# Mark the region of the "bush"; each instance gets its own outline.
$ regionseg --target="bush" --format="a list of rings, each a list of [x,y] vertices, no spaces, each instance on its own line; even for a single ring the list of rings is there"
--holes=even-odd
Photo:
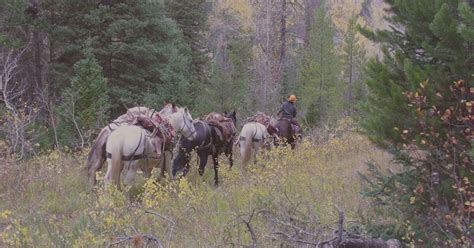
[[[345,212],[348,230],[357,230],[363,236],[365,231],[361,216],[372,216],[370,204],[359,194],[362,185],[356,172],[364,169],[366,160],[387,161],[386,154],[371,145],[367,139],[354,133],[346,132],[333,137],[316,146],[307,139],[295,152],[286,148],[274,149],[261,155],[256,163],[249,166],[247,172],[243,174],[238,165],[230,171],[225,161],[221,161],[221,184],[217,189],[213,183],[213,172],[209,167],[203,178],[199,176],[193,159],[191,171],[186,178],[178,181],[164,181],[158,184],[151,180],[138,179],[137,186],[143,188],[141,195],[128,198],[125,193],[113,191],[105,194],[100,187],[93,194],[88,189],[86,175],[82,168],[86,154],[62,154],[55,151],[39,156],[31,161],[16,165],[12,162],[1,170],[8,171],[12,179],[4,184],[0,179],[0,197],[4,203],[0,222],[6,226],[0,230],[4,244],[12,246],[38,246],[99,247],[116,242],[140,246],[160,240],[164,246],[185,247],[234,246],[256,244],[263,247],[278,246],[299,246],[297,239],[316,242],[332,236],[332,230],[338,214],[333,205],[339,206]],[[23,186],[18,189],[9,187],[12,181],[17,181]],[[295,234],[297,229],[301,230],[294,239],[284,235]],[[22,168],[17,174],[11,172],[14,168]]]
[[[389,211],[399,224],[395,226],[382,224],[378,227],[384,227],[392,230],[407,242],[416,245],[460,247],[469,247],[474,241],[472,234],[472,213],[474,209],[474,189],[472,183],[474,179],[472,168],[472,155],[474,150],[472,146],[472,124],[474,112],[473,105],[473,99],[474,89],[462,81],[454,82],[444,94],[436,93],[437,97],[444,99],[444,106],[436,100],[426,96],[426,92],[431,91],[431,86],[426,81],[421,83],[419,88],[405,93],[417,124],[403,130],[396,129],[403,141],[401,148],[393,149],[397,163],[402,167],[397,171],[389,174],[383,173],[372,165],[368,177],[363,177],[369,182],[365,193]]]

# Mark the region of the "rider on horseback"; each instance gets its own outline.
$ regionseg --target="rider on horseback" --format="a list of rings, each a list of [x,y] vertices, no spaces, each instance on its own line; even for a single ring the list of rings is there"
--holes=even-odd
[[[281,112],[281,118],[290,120],[291,124],[295,125],[299,128],[297,129],[301,129],[301,128],[296,118],[296,110],[295,103],[297,99],[295,95],[291,95],[286,102],[282,104],[280,111],[277,113],[280,114]]]

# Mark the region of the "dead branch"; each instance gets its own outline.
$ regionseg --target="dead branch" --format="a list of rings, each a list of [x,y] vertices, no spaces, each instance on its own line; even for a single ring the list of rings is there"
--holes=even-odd
[[[252,219],[254,216],[256,212],[255,208],[254,210],[253,208],[252,212],[248,218],[248,220],[247,220],[241,215],[238,216],[238,218],[242,221],[243,221],[247,228],[251,236],[252,240],[252,244],[253,245],[249,246],[254,248],[257,247],[257,237],[253,228],[251,224]]]
[[[149,234],[137,234],[133,236],[125,236],[119,237],[118,236],[117,241],[109,243],[106,247],[109,248],[116,245],[127,242],[133,242],[134,246],[135,247],[142,243],[145,239],[146,241],[146,246],[150,245],[148,244],[153,244],[160,248],[164,248],[163,247],[161,239],[153,235]]]
[[[343,210],[337,206],[334,206],[338,214],[338,219],[336,223],[336,227],[331,228],[329,225],[325,225],[321,223],[314,223],[305,221],[301,222],[294,222],[293,216],[286,216],[291,219],[288,221],[277,216],[268,210],[265,214],[278,229],[271,233],[271,238],[280,238],[293,245],[300,244],[304,246],[314,246],[320,248],[347,247],[356,248],[360,247],[389,248],[399,248],[401,243],[394,239],[387,241],[372,238],[364,237],[358,234],[349,233],[344,229],[345,215]],[[319,240],[319,237],[325,232],[324,229],[332,230],[332,235],[325,240]],[[308,229],[309,225],[316,225],[315,229],[311,230]]]
[[[291,236],[283,232],[274,232],[273,234],[284,236],[285,236],[286,239],[292,242],[294,242],[299,243],[312,245],[317,246],[318,244],[316,243],[304,240],[298,239],[293,236]]]
[[[150,210],[145,210],[145,213],[151,214],[159,217],[169,222],[171,225],[167,240],[167,247],[171,247],[171,243],[174,230],[175,226],[176,226],[176,222],[172,219],[161,214]]]
[[[1,56],[0,61],[0,101],[3,101],[7,109],[7,111],[11,113],[12,118],[6,116],[9,127],[8,134],[11,145],[11,152],[14,153],[20,152],[19,159],[23,158],[26,143],[25,130],[25,126],[28,125],[31,120],[27,119],[33,115],[29,115],[26,119],[14,104],[26,91],[28,87],[28,83],[23,80],[17,80],[17,75],[21,70],[21,65],[20,63],[23,58],[23,55],[30,49],[31,37],[27,44],[20,49],[10,48],[3,48],[0,52]]]

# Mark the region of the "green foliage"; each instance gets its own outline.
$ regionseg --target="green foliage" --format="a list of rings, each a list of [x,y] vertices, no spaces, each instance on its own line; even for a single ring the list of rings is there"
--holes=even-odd
[[[92,53],[86,50],[85,54],[85,58],[77,62],[74,66],[75,75],[71,81],[71,86],[64,90],[62,96],[63,100],[61,105],[58,110],[61,117],[60,124],[58,128],[60,132],[60,137],[63,144],[74,145],[70,147],[76,147],[75,143],[81,141],[83,146],[85,142],[91,142],[94,134],[91,130],[96,130],[104,126],[108,118],[109,102],[107,86],[107,82],[102,73],[102,69]]]
[[[204,35],[208,28],[207,19],[209,18],[205,8],[206,2],[205,0],[196,0],[192,1],[184,0],[166,0],[164,1],[167,13],[177,24],[178,27],[182,30],[186,43],[190,46],[191,50],[193,76],[199,82],[194,82],[193,88],[197,90],[199,86],[206,81],[207,77],[205,70],[208,62],[207,55],[206,57],[207,46]]]
[[[1,4],[2,4],[2,8],[0,10],[0,46],[3,48],[19,48],[23,46],[26,41],[24,35],[21,31],[29,22],[26,14],[25,16],[24,10],[26,5],[26,1],[10,0],[3,0]]]
[[[473,131],[465,129],[472,118],[472,107],[468,106],[472,100],[472,65],[474,61],[472,50],[473,14],[472,5],[464,1],[447,0],[443,1],[397,1],[388,1],[391,14],[390,20],[393,25],[391,30],[380,31],[360,30],[369,38],[382,44],[384,56],[383,60],[374,59],[369,62],[367,70],[370,95],[363,114],[368,118],[362,119],[362,124],[371,139],[382,145],[391,147],[398,163],[402,166],[399,172],[381,177],[368,178],[370,196],[393,210],[392,214],[400,223],[400,233],[404,233],[405,241],[414,245],[435,246],[469,246],[472,242],[472,228],[469,224],[470,201],[466,201],[460,199],[472,199],[472,170],[467,169],[472,163],[472,157],[467,155],[472,149],[472,144],[468,141]]]
[[[367,91],[365,81],[365,75],[364,68],[366,61],[366,50],[361,44],[357,35],[358,34],[357,25],[357,16],[353,14],[353,15],[349,21],[347,29],[344,35],[344,43],[342,49],[342,62],[343,78],[345,82],[343,89],[345,96],[344,112],[351,114],[358,111],[360,105],[366,101],[367,95]]]
[[[163,4],[144,0],[136,1],[114,2],[110,5],[105,6],[94,1],[78,1],[64,0],[62,1],[44,1],[43,6],[46,11],[45,15],[49,25],[48,33],[52,42],[52,63],[54,86],[56,90],[67,85],[68,79],[72,73],[69,68],[81,58],[81,49],[86,46],[91,48],[94,55],[103,69],[104,76],[107,80],[113,115],[121,113],[124,105],[147,104],[151,106],[161,105],[165,100],[172,101],[185,105],[191,105],[193,100],[189,98],[188,87],[191,81],[191,50],[184,40],[182,33],[177,27],[175,22],[166,16]]]
[[[103,247],[124,237],[134,237],[132,242],[125,241],[122,245],[134,246],[147,239],[137,234],[147,234],[161,239],[164,246],[179,247],[190,247],[229,246],[233,244],[247,245],[253,243],[244,220],[249,222],[257,236],[257,244],[262,247],[297,246],[296,242],[274,233],[279,231],[293,233],[294,225],[309,233],[320,233],[316,236],[321,240],[333,235],[327,227],[333,227],[337,216],[332,205],[336,204],[345,211],[348,229],[354,226],[364,229],[362,225],[356,224],[360,214],[369,215],[370,206],[358,193],[361,188],[354,173],[354,168],[363,169],[365,159],[378,159],[382,155],[374,149],[367,150],[371,145],[368,140],[354,133],[344,132],[338,137],[317,146],[308,141],[294,151],[286,148],[276,149],[264,154],[243,173],[237,163],[231,170],[225,162],[221,161],[220,175],[223,183],[216,189],[213,183],[213,171],[207,169],[203,177],[199,176],[196,167],[192,166],[188,176],[182,180],[156,182],[152,179],[137,184],[144,192],[134,200],[129,200],[126,193],[113,190],[106,192],[102,190],[103,180],[92,193],[82,170],[78,164],[83,164],[86,158],[87,151],[77,154],[60,153],[55,151],[40,155],[31,160],[18,164],[9,160],[0,165],[0,221],[3,225],[0,234],[3,244],[9,247],[32,246]],[[316,237],[301,232],[299,238],[317,242]],[[339,131],[348,130],[344,125]],[[193,156],[192,165],[196,162]]]
[[[324,7],[320,7],[315,14],[314,22],[312,25],[309,45],[301,51],[303,57],[298,72],[299,90],[298,94],[301,100],[301,108],[304,114],[309,125],[316,125],[333,121],[339,116],[342,109],[342,102],[343,86],[339,79],[340,67],[340,62],[335,50],[334,37],[334,27],[331,19]]]
[[[244,31],[238,22],[233,16],[223,13],[222,18],[226,21],[226,25],[232,26],[233,31],[227,27],[223,27],[214,34],[212,34],[213,38],[213,58],[211,62],[211,75],[208,84],[204,84],[199,90],[199,94],[197,102],[197,111],[203,114],[213,111],[229,111],[236,110],[239,116],[248,114],[249,99],[247,99],[249,91],[249,87],[252,77],[248,70],[250,66],[252,57],[252,46],[249,34]]]

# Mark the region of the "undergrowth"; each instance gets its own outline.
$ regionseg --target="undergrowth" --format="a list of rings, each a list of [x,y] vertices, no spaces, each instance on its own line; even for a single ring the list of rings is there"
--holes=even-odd
[[[331,237],[332,228],[336,226],[337,216],[336,206],[344,211],[346,218],[346,228],[356,230],[361,233],[365,232],[364,221],[373,214],[374,209],[360,194],[362,184],[356,173],[365,170],[367,161],[374,160],[379,164],[388,164],[390,157],[372,145],[366,138],[353,132],[344,132],[318,144],[307,139],[294,151],[284,148],[273,149],[259,156],[258,161],[249,166],[244,173],[237,162],[235,168],[229,169],[227,162],[222,158],[220,172],[221,183],[218,188],[213,185],[213,170],[209,165],[203,177],[198,176],[195,161],[187,178],[180,180],[167,180],[157,183],[150,179],[137,178],[134,188],[127,194],[115,191],[105,193],[99,180],[99,187],[92,191],[88,185],[84,168],[85,154],[70,154],[51,151],[22,164],[9,160],[0,166],[0,244],[13,247],[46,247],[50,246],[73,247],[101,247],[111,244],[128,247],[132,244],[141,247],[152,241],[160,240],[165,247],[203,247],[255,245],[267,247],[284,245],[299,246],[298,239],[313,242]]]

